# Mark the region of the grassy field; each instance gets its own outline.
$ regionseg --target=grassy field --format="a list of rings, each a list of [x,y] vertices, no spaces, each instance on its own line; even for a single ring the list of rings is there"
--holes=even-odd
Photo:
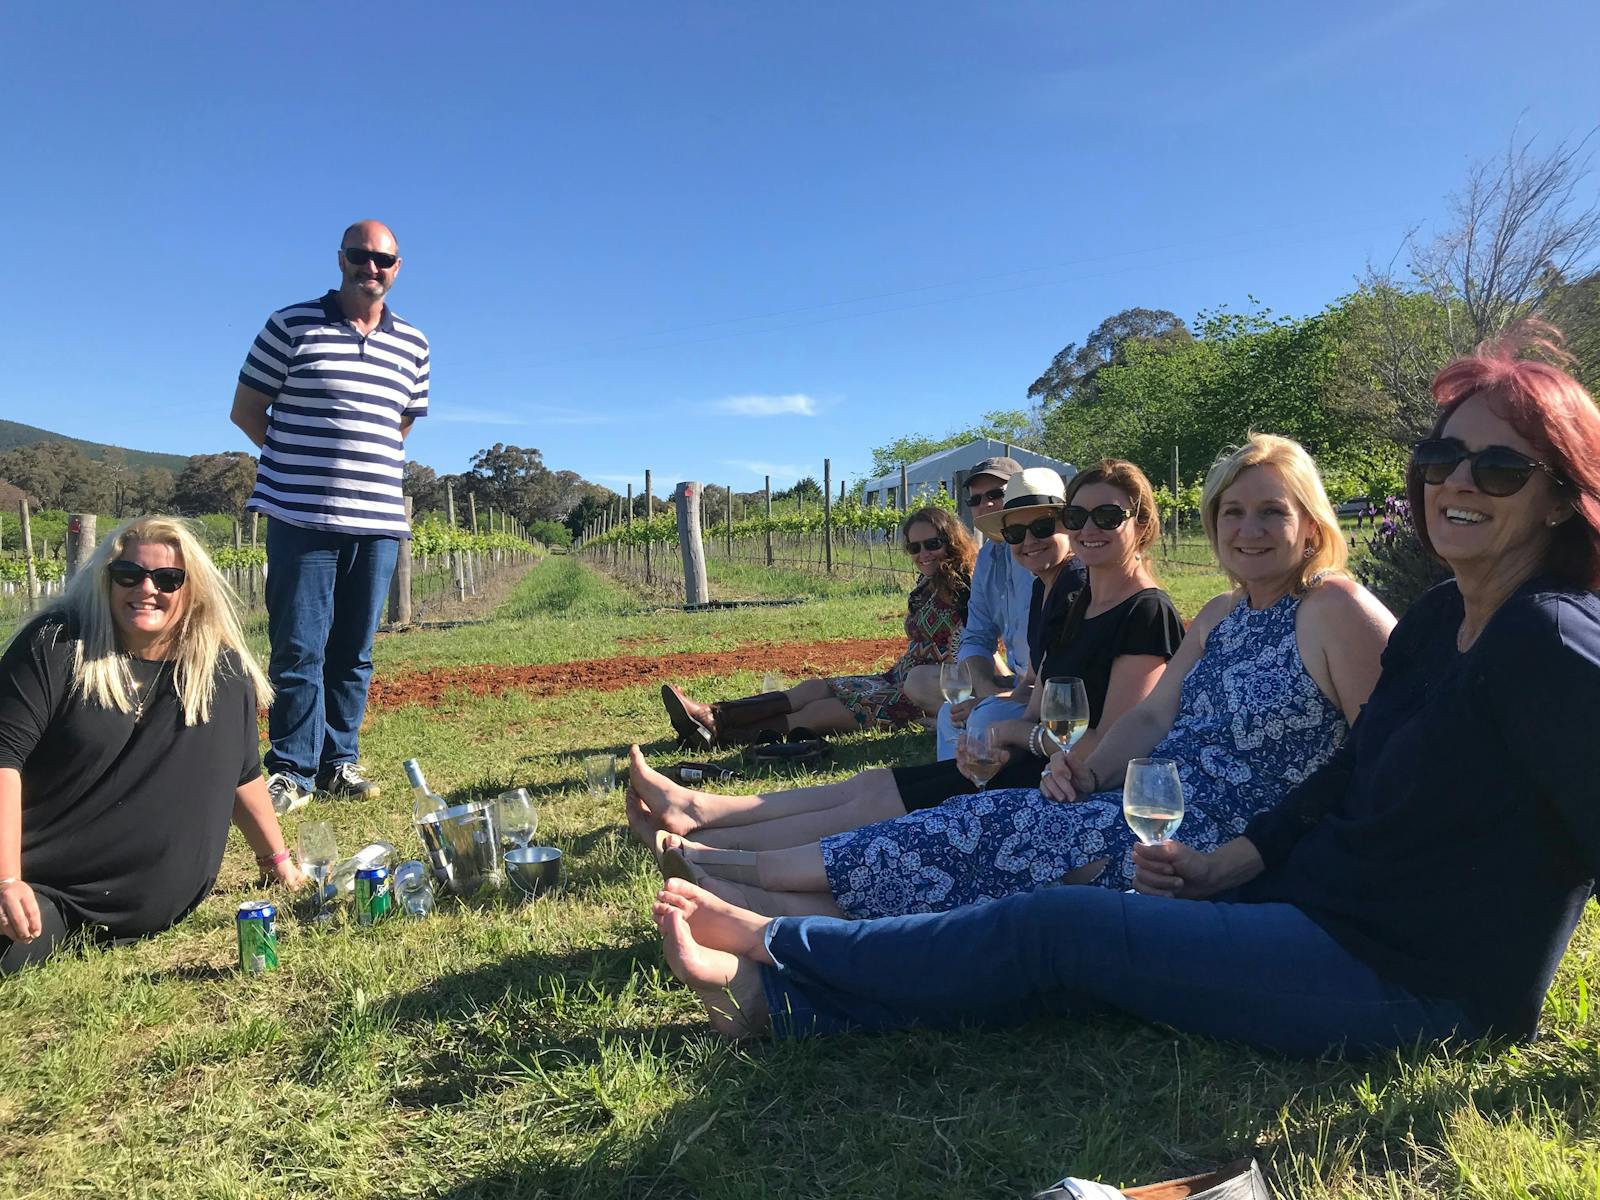
[[[345,852],[376,836],[414,849],[399,762],[419,756],[436,790],[459,796],[526,784],[541,803],[540,839],[563,847],[571,860],[568,893],[526,906],[448,904],[429,922],[315,928],[293,915],[283,921],[283,970],[260,978],[234,971],[232,909],[256,892],[249,853],[235,835],[215,894],[182,926],[129,950],[74,954],[0,985],[0,1195],[20,1197],[774,1197],[1023,1197],[1067,1172],[1128,1184],[1181,1174],[1249,1152],[1261,1157],[1283,1196],[1593,1198],[1600,1194],[1600,1017],[1590,1011],[1598,917],[1587,918],[1551,992],[1541,1040],[1531,1046],[1404,1055],[1368,1063],[1295,1063],[1109,1016],[1040,1021],[1013,1031],[894,1035],[731,1047],[710,1036],[691,997],[667,974],[646,908],[658,880],[649,856],[625,837],[619,795],[591,798],[575,781],[578,756],[640,740],[659,762],[673,758],[653,688],[559,694],[452,695],[440,706],[374,711],[362,747],[387,795],[373,802],[313,806],[302,815],[333,820]],[[575,559],[555,557],[536,568],[492,619],[454,629],[383,638],[376,653],[381,677],[459,663],[539,663],[680,650],[779,640],[884,636],[901,615],[893,596],[838,595],[802,606],[707,613],[653,612]],[[829,779],[889,759],[927,753],[922,736],[842,738]],[[698,695],[752,689],[757,674],[692,681]]]

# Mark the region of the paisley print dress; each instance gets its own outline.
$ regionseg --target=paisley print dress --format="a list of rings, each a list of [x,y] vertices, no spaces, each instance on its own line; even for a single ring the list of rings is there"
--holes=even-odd
[[[908,644],[905,653],[886,671],[878,675],[837,677],[827,680],[835,696],[850,710],[858,725],[866,729],[890,729],[909,724],[923,715],[921,709],[904,696],[903,685],[910,670],[920,665],[953,661],[963,633],[970,590],[964,585],[954,602],[938,595],[931,582],[925,579],[910,593],[905,628]]]

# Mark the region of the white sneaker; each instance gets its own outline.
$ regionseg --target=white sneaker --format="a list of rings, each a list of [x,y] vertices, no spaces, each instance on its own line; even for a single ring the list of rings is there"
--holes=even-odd
[[[307,805],[312,800],[312,792],[304,788],[292,777],[282,773],[274,773],[267,778],[267,787],[274,810],[280,817],[289,814]]]

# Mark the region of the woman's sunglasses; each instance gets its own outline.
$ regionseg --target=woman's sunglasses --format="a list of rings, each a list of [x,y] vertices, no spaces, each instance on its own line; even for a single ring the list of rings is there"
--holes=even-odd
[[[346,260],[353,265],[359,266],[371,263],[383,271],[392,268],[398,260],[398,256],[392,253],[373,251],[362,248],[344,247],[341,251]]]
[[[1101,530],[1112,531],[1117,529],[1134,515],[1116,504],[1103,504],[1090,509],[1075,505],[1068,506],[1063,510],[1061,519],[1068,530],[1079,531],[1091,520]]]
[[[185,568],[167,567],[148,569],[130,560],[117,560],[108,565],[107,571],[112,581],[119,586],[130,589],[140,586],[147,577],[152,581],[159,592],[169,594],[177,591],[184,586],[186,579]]]
[[[1044,539],[1054,535],[1057,527],[1057,518],[1052,515],[1039,517],[1025,524],[1004,526],[1001,531],[1004,541],[1010,545],[1021,545],[1027,534],[1032,533],[1036,539]]]
[[[937,535],[921,541],[906,541],[906,549],[909,554],[916,555],[925,549],[930,552],[934,552],[944,548],[948,545],[948,541],[945,537]]]
[[[1441,485],[1452,475],[1463,460],[1470,462],[1470,474],[1475,486],[1486,495],[1497,497],[1510,496],[1522,489],[1535,470],[1544,470],[1559,486],[1561,479],[1546,463],[1534,460],[1508,446],[1492,445],[1477,451],[1468,451],[1460,440],[1453,438],[1436,438],[1422,441],[1414,447],[1412,460],[1426,484]]]

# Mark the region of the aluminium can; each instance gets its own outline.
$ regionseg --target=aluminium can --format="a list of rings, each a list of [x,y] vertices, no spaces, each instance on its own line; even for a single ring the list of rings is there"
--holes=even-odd
[[[355,876],[354,899],[358,925],[370,925],[388,916],[392,908],[393,896],[388,868],[379,865],[359,869]]]
[[[257,974],[277,970],[279,965],[278,944],[276,925],[276,907],[267,901],[251,901],[240,904],[236,917],[236,924],[240,969],[246,973]]]

